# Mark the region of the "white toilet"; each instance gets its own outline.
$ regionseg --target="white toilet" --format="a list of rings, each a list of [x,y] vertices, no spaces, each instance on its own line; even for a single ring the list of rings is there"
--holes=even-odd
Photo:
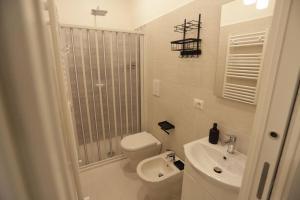
[[[161,150],[161,142],[149,133],[145,132],[140,132],[142,133],[138,133],[124,137],[121,141],[121,147],[125,155],[128,157],[129,161],[130,167],[135,170],[139,162],[149,157],[151,157],[159,154]]]

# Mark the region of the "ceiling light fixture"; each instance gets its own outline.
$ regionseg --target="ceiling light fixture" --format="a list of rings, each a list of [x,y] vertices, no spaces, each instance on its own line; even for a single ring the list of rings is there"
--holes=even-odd
[[[256,8],[260,10],[265,9],[267,8],[269,4],[269,0],[257,0],[256,7]]]
[[[244,5],[251,5],[256,3],[256,0],[243,0]]]

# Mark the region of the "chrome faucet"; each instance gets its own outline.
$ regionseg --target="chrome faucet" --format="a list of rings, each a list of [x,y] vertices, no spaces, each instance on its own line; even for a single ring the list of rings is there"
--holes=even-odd
[[[231,154],[234,154],[235,150],[235,146],[237,138],[235,137],[237,136],[231,135],[227,135],[224,137],[229,137],[228,139],[224,139],[223,142],[223,144],[228,144],[227,152]]]
[[[175,162],[176,158],[175,152],[172,151],[166,155],[167,160],[168,158],[172,158],[171,159],[170,161]]]

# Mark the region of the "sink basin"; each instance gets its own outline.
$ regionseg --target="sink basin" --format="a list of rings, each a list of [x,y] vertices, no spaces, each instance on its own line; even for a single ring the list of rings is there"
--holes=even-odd
[[[227,145],[216,144],[216,145],[208,143],[208,136],[199,140],[184,145],[184,150],[186,158],[197,171],[213,180],[225,185],[231,187],[235,189],[239,189],[241,185],[244,169],[245,169],[246,157],[245,155],[237,151],[233,154],[229,154],[227,151]]]

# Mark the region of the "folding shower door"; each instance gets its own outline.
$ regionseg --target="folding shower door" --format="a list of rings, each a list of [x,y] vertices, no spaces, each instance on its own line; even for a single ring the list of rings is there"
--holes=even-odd
[[[140,34],[132,33],[108,31],[67,26],[61,26],[61,33],[63,40],[63,50],[66,69],[66,76],[70,93],[70,97],[74,122],[75,136],[77,143],[79,165],[84,166],[96,162],[117,156],[121,154],[120,143],[121,138],[127,135],[139,132],[141,128],[141,101],[140,56],[140,45],[143,39]]]

